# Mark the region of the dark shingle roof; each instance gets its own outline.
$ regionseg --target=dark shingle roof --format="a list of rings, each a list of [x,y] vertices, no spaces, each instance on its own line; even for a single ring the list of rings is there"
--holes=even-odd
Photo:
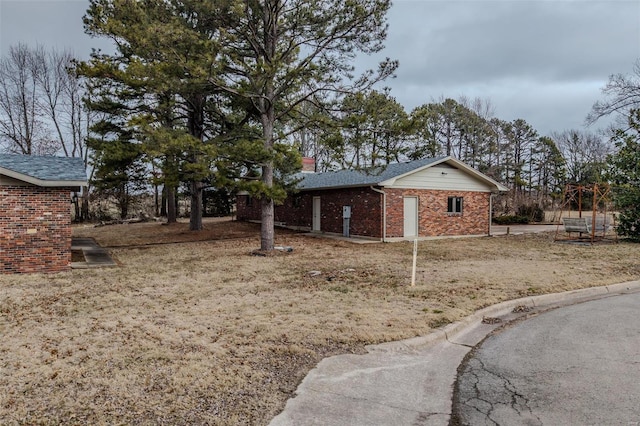
[[[302,179],[297,188],[302,190],[346,187],[354,187],[375,185],[392,178],[403,175],[412,171],[440,160],[445,157],[436,157],[417,160],[409,162],[389,164],[385,166],[381,166],[365,170],[343,170],[332,172],[319,173],[315,174],[311,173],[302,173],[297,176]]]
[[[42,181],[48,181],[73,182],[74,185],[80,182],[86,182],[87,178],[83,160],[79,158],[44,156],[33,156],[14,154],[0,154],[0,167],[21,175],[27,176]]]

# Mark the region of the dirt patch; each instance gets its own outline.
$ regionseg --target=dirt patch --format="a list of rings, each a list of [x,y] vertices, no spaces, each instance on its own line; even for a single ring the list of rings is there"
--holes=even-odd
[[[637,263],[640,245],[577,246],[553,243],[553,234],[424,241],[419,243],[417,285],[410,288],[413,243],[356,245],[341,241],[312,238],[287,231],[277,231],[276,245],[293,247],[292,253],[263,257],[250,255],[260,246],[258,225],[227,221],[206,221],[204,232],[190,233],[186,223],[169,226],[157,223],[74,228],[74,236],[95,237],[122,265],[117,268],[74,271],[55,275],[0,276],[0,424],[130,424],[215,425],[265,424],[280,411],[306,373],[323,357],[340,353],[363,353],[365,345],[422,335],[491,304],[524,296],[616,283],[640,278]]]
[[[85,262],[86,260],[84,254],[82,250],[72,250],[71,255],[71,261],[72,263],[81,262]]]

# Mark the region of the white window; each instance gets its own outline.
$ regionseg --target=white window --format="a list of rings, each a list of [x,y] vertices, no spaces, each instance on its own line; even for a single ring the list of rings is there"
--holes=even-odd
[[[452,196],[448,197],[448,203],[447,212],[448,214],[452,214],[461,215],[463,211],[463,197],[459,197]]]

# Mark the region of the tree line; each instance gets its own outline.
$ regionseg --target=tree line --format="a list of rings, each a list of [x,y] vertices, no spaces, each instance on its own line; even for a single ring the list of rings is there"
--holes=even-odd
[[[507,121],[495,117],[490,100],[461,98],[457,100],[447,98],[420,105],[408,113],[387,91],[372,91],[346,96],[336,114],[326,117],[324,126],[301,131],[297,136],[303,155],[315,158],[320,171],[344,168],[366,168],[397,162],[444,155],[457,158],[511,188],[511,192],[503,199],[503,212],[509,212],[524,204],[535,204],[549,209],[559,198],[566,183],[582,184],[601,180],[607,157],[612,151],[612,145],[605,134],[576,129],[555,132],[548,136],[541,136],[524,118]]]
[[[295,182],[294,174],[300,168],[300,156],[314,157],[318,172],[343,168],[364,168],[441,155],[454,156],[511,188],[500,206],[504,213],[532,203],[546,209],[559,201],[565,183],[592,183],[606,178],[609,156],[619,149],[620,134],[569,130],[542,136],[522,118],[507,122],[495,117],[490,100],[460,98],[432,100],[407,112],[386,89],[375,89],[397,69],[398,62],[384,58],[377,69],[354,75],[355,56],[380,53],[386,34],[386,15],[391,3],[385,0],[324,1],[282,0],[207,2],[192,0],[142,1],[92,0],[84,18],[85,31],[91,36],[109,38],[115,47],[113,54],[94,51],[88,61],[76,61],[68,52],[47,51],[42,47],[13,46],[0,61],[0,137],[5,150],[26,154],[54,154],[83,157],[91,172],[92,191],[112,197],[125,217],[133,194],[162,186],[168,222],[176,221],[176,197],[180,191],[190,196],[190,230],[202,229],[203,189],[216,188],[233,193],[242,190],[261,200],[262,218],[261,249],[273,249],[273,209]],[[628,86],[640,87],[637,77],[612,76],[604,91],[607,99],[595,105],[589,120],[616,113],[628,117],[635,104],[628,104],[628,95],[638,100]]]

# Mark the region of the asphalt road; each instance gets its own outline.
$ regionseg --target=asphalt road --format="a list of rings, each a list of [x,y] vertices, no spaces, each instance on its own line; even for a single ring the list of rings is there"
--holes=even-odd
[[[640,425],[640,293],[616,295],[548,311],[527,319],[517,321],[491,335],[469,353],[459,368],[453,403],[451,425]]]

